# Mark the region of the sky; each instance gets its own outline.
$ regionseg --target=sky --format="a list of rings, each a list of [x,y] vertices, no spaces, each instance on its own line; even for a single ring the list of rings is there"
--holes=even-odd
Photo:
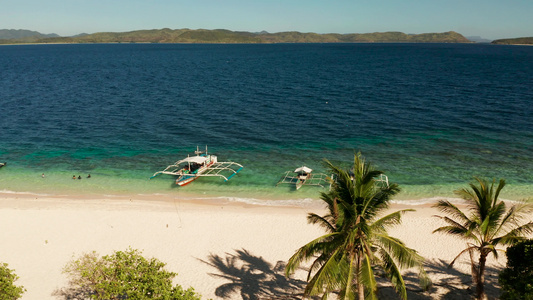
[[[68,36],[84,33],[107,32],[121,32],[145,29],[159,29],[163,28],[180,29],[184,28],[197,29],[226,29],[234,31],[260,32],[264,30],[272,33],[287,31],[326,33],[364,33],[394,31],[417,34],[422,33],[455,31],[467,36],[480,36],[487,39],[494,39],[533,36],[533,0],[316,0],[0,0],[0,29],[24,29],[37,31],[46,34],[55,33],[61,36]]]

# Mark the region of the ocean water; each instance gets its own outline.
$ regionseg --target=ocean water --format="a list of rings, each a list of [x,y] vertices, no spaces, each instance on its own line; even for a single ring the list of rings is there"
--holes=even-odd
[[[462,44],[284,44],[262,45],[82,44],[77,45],[16,45],[0,47],[0,160],[8,163],[0,172],[0,192],[54,195],[132,195],[221,198],[250,202],[271,200],[308,201],[318,199],[321,187],[305,187],[297,191],[291,186],[275,186],[283,173],[303,165],[322,173],[324,159],[348,166],[358,151],[401,186],[400,200],[420,200],[437,197],[454,197],[453,191],[467,186],[474,176],[508,180],[502,196],[507,199],[533,198],[533,47]],[[245,168],[228,182],[218,178],[201,178],[185,187],[177,187],[172,176],[160,176],[150,180],[152,174],[206,145],[222,161],[236,161]],[[82,176],[83,180],[73,180],[71,176]]]

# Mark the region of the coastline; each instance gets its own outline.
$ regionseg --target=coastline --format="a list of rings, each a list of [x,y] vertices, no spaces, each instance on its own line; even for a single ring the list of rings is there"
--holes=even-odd
[[[186,288],[191,286],[206,299],[223,299],[215,294],[218,287],[231,282],[217,275],[227,275],[244,287],[261,286],[273,293],[285,290],[272,281],[253,282],[253,278],[237,278],[214,267],[209,260],[218,258],[227,263],[232,262],[231,269],[236,271],[251,267],[266,274],[264,278],[278,279],[283,278],[283,265],[299,247],[324,233],[319,227],[307,224],[306,216],[310,212],[320,213],[325,212],[319,201],[307,206],[296,205],[270,206],[220,200],[145,197],[95,198],[83,196],[52,197],[48,196],[0,194],[0,238],[3,242],[0,252],[0,257],[20,278],[16,283],[28,289],[22,299],[60,299],[55,293],[61,288],[67,287],[67,279],[61,271],[68,261],[86,252],[97,251],[101,256],[130,247],[141,250],[146,257],[155,257],[166,263],[168,270],[178,273],[175,282]],[[429,293],[419,291],[416,278],[408,270],[404,272],[410,291],[409,299],[429,299],[447,296],[465,299],[470,297],[469,285],[470,281],[468,262],[460,261],[450,270],[446,265],[464,248],[464,242],[445,236],[430,233],[439,225],[439,220],[432,216],[439,213],[427,203],[419,204],[394,203],[390,209],[413,208],[416,212],[405,213],[402,225],[391,230],[391,235],[399,238],[427,259],[427,270],[435,285]],[[501,255],[499,260],[489,259],[487,271],[487,293],[493,297],[498,296],[497,272],[505,266],[505,256]],[[288,282],[294,286],[302,286],[307,274],[300,270]],[[392,289],[386,285],[379,291],[388,298],[393,297]],[[247,265],[251,260],[262,263],[267,269]],[[228,299],[243,299],[238,292],[228,296]]]

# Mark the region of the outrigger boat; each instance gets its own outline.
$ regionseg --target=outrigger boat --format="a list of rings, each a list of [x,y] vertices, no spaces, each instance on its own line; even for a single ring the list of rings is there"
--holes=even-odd
[[[186,158],[178,161],[161,171],[156,172],[150,179],[162,174],[178,176],[176,180],[177,185],[184,186],[201,177],[206,176],[215,176],[222,177],[226,182],[243,169],[243,166],[234,162],[218,162],[217,155],[207,154],[207,145],[205,151],[201,151],[197,148],[195,152],[196,156],[189,156]]]
[[[389,187],[389,183],[388,178],[385,174],[381,174],[379,178],[376,181],[377,185],[382,189],[387,188]]]
[[[312,173],[313,170],[305,166],[303,166],[296,169],[292,172],[288,170],[278,182],[276,186],[280,184],[291,184],[295,185],[296,190],[299,190],[302,186],[307,185],[317,186],[324,187],[328,186],[331,187],[330,177],[325,174],[321,173]]]

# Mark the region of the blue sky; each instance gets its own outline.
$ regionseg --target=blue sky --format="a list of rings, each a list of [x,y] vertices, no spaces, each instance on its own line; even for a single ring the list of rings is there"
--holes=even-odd
[[[106,31],[119,32],[143,29],[158,29],[162,28],[221,29],[256,32],[264,30],[271,32],[292,31],[326,33],[360,33],[394,31],[413,33],[456,31],[466,36],[480,36],[490,39],[513,37],[533,36],[533,0],[338,0],[154,0],[0,0],[0,29],[25,29],[38,31],[42,33],[54,33],[65,36]]]

